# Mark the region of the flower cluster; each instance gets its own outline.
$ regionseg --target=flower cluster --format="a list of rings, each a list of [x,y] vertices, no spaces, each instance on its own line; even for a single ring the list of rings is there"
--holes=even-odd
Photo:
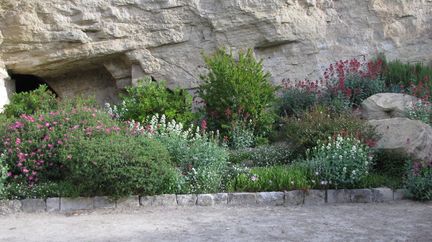
[[[314,147],[311,152],[311,158],[309,161],[315,175],[320,179],[321,183],[325,184],[329,183],[342,186],[347,185],[354,184],[360,181],[363,177],[367,175],[372,165],[373,156],[372,156],[368,146],[364,145],[360,140],[350,137],[343,137],[339,135],[335,138],[329,137],[327,143],[319,142],[317,147]]]
[[[419,120],[427,124],[432,124],[432,106],[429,102],[419,99],[417,102],[413,103],[411,107],[408,108],[407,113],[408,118],[416,120]]]

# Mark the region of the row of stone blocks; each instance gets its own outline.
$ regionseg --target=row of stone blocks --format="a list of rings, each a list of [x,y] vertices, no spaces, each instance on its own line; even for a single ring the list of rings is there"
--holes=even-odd
[[[239,206],[250,205],[248,206],[261,205],[269,206],[296,205],[319,205],[327,203],[357,203],[384,202],[405,199],[404,190],[392,190],[388,188],[376,188],[374,189],[330,190],[299,190],[280,192],[237,193],[193,194],[177,195],[173,194],[150,196],[132,196],[114,201],[107,197],[98,197],[88,198],[84,197],[74,198],[58,198],[36,199],[10,200],[0,201],[0,213],[26,212],[61,211],[69,211],[106,208],[130,208],[142,206],[146,207],[151,206],[213,206],[218,205]]]

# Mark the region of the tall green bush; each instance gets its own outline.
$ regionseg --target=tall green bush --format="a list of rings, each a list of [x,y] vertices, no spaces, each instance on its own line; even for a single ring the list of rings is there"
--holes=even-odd
[[[205,62],[209,71],[207,75],[200,76],[204,82],[199,89],[199,95],[205,101],[204,113],[208,120],[209,126],[213,130],[218,129],[224,134],[228,134],[233,120],[252,120],[255,134],[261,136],[268,136],[275,118],[274,106],[275,96],[275,88],[270,82],[270,73],[264,71],[262,61],[257,61],[251,49],[245,52],[240,51],[237,59],[232,52],[228,53],[226,49],[218,49],[213,55],[204,55]]]
[[[126,88],[126,93],[121,96],[121,103],[117,106],[110,108],[110,113],[123,120],[135,120],[141,122],[150,117],[156,114],[164,114],[169,120],[174,119],[184,123],[189,123],[193,121],[194,115],[192,112],[192,96],[185,90],[178,89],[170,90],[166,87],[165,82],[154,82],[149,78],[139,81],[137,86]]]

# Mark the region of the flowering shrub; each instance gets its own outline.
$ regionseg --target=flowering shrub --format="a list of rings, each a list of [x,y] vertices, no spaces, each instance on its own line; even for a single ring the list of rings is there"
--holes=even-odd
[[[143,135],[154,138],[166,146],[171,157],[172,162],[177,165],[183,175],[180,181],[179,192],[217,192],[221,189],[224,175],[227,169],[228,153],[227,149],[218,143],[219,138],[217,133],[206,132],[205,122],[202,122],[201,129],[199,126],[195,127],[192,125],[186,129],[183,124],[179,123],[174,120],[167,122],[164,115],[160,116],[156,115],[151,118],[147,124],[143,126],[135,122],[130,122],[130,129],[132,133]]]
[[[416,161],[411,163],[410,164],[407,173],[407,178],[405,184],[405,186],[414,199],[425,201],[423,200],[432,200],[432,161],[427,162],[421,161]]]
[[[414,103],[412,107],[408,108],[407,113],[407,117],[411,119],[418,120],[430,125],[432,124],[432,104],[426,101],[422,101],[420,98],[420,100],[415,103]]]
[[[358,183],[363,178],[368,174],[372,166],[372,157],[370,149],[359,140],[352,137],[343,137],[339,135],[334,139],[330,136],[327,143],[318,142],[318,146],[313,148],[310,153],[310,157],[307,162],[308,166],[314,173],[319,181],[324,185],[331,184],[337,187],[341,187]]]
[[[208,74],[201,77],[204,82],[199,89],[199,96],[203,99],[204,105],[204,113],[209,123],[209,127],[213,130],[220,130],[225,135],[229,133],[232,121],[239,120],[252,120],[255,135],[262,136],[268,136],[275,118],[273,107],[275,96],[274,92],[275,88],[270,82],[270,73],[263,71],[262,62],[255,59],[251,49],[246,52],[239,52],[238,59],[234,57],[232,53],[226,53],[226,49],[218,49],[212,56],[204,56],[205,62],[209,70]]]
[[[69,108],[64,108],[59,111],[49,112],[50,113],[40,112],[33,114],[23,114],[18,118],[4,124],[0,128],[0,136],[1,137],[0,149],[5,151],[5,161],[10,169],[8,175],[10,179],[16,182],[26,182],[31,185],[35,184],[39,181],[50,181],[60,180],[63,178],[65,170],[58,153],[59,149],[69,142],[71,138],[78,137],[91,137],[120,131],[120,127],[107,114],[96,109],[87,107]]]
[[[283,80],[282,83],[283,84],[282,95],[278,100],[278,112],[281,117],[294,116],[298,117],[299,116],[306,111],[307,111],[315,105],[316,105],[317,99],[320,96],[321,92],[318,86],[318,81],[314,82],[311,82],[307,80],[300,81],[293,84],[288,80]]]
[[[125,88],[127,93],[121,96],[121,104],[112,106],[107,105],[107,109],[112,116],[124,120],[134,120],[142,122],[147,117],[157,114],[164,114],[169,119],[175,119],[184,123],[189,123],[193,121],[194,115],[192,112],[192,98],[187,91],[179,89],[171,90],[173,91],[168,90],[164,82],[155,82],[148,78],[139,82],[137,86]]]
[[[280,137],[293,145],[293,152],[299,156],[304,155],[306,150],[316,146],[318,140],[325,140],[329,137],[342,132],[348,134],[355,136],[372,147],[376,138],[373,128],[369,126],[366,122],[349,114],[343,114],[334,113],[325,108],[317,106],[310,111],[303,114],[299,117],[290,117],[283,120],[282,132],[279,132]]]
[[[253,146],[255,142],[255,138],[253,128],[252,121],[235,120],[232,124],[229,134],[230,139],[229,141],[230,147],[234,149],[238,149],[249,148]]]

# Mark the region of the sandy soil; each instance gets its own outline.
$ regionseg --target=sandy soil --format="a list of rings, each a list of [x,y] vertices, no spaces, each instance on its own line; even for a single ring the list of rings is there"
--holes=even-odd
[[[137,210],[107,210],[89,211],[77,213],[65,213],[17,214],[0,217],[0,241],[7,241],[279,241],[283,240],[296,241],[432,241],[432,203],[420,203],[405,201],[402,202],[381,204],[344,204],[309,207],[209,207],[171,208],[141,208]]]

